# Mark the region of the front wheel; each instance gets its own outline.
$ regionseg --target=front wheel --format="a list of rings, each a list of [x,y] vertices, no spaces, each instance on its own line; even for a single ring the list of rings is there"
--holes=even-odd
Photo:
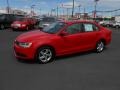
[[[103,41],[101,41],[97,43],[96,48],[96,52],[99,53],[103,51],[105,47],[105,45]]]
[[[43,47],[39,49],[37,53],[37,61],[40,63],[45,64],[53,60],[54,60],[54,55],[53,50],[49,47]]]

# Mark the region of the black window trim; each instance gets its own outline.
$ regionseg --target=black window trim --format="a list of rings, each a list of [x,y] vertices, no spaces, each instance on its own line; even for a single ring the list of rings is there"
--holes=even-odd
[[[82,24],[82,29],[83,27],[83,23],[81,22],[76,22],[74,23],[68,24],[65,30],[64,31],[66,32],[68,27],[69,27],[75,24]],[[74,35],[82,33],[84,33],[84,30],[82,30],[82,32],[81,32],[70,34],[67,35]]]
[[[68,24],[65,30],[64,31],[66,32],[68,27],[69,27],[75,24],[82,24],[82,30],[83,28],[82,32],[80,32],[72,34],[67,34],[70,35],[74,35],[78,34],[83,33],[95,32],[100,31],[100,27],[97,25],[91,22],[77,22],[69,24]],[[92,24],[90,25],[94,26],[98,28],[98,30],[89,31],[85,31],[84,26],[84,24]]]

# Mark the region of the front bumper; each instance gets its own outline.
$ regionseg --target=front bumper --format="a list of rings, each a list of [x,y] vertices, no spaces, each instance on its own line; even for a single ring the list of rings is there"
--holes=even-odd
[[[30,47],[32,48],[23,48],[15,44],[14,45],[14,51],[15,57],[19,59],[30,60],[34,60],[35,55],[35,51],[34,48]]]

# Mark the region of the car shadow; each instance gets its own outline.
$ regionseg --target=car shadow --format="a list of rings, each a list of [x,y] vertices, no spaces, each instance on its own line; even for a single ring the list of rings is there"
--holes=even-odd
[[[28,30],[15,30],[11,29],[11,31],[16,32],[27,32],[32,30],[30,30],[26,31]]]
[[[80,56],[86,56],[88,55],[94,53],[93,51],[83,52],[82,53],[75,53],[76,54],[64,55],[64,56],[60,56],[55,58],[55,61],[61,61],[61,60],[69,59],[69,58],[76,58],[76,57],[80,57]],[[24,59],[18,59],[18,62],[20,62],[20,63],[24,63],[24,64],[39,64],[37,61],[34,60],[24,60]],[[49,62],[49,63],[52,63],[52,62]],[[54,61],[53,61],[54,62]]]
[[[74,58],[84,56],[88,56],[86,55],[93,54],[95,52],[93,51],[88,51],[86,52],[82,52],[73,54],[67,55],[56,57],[56,59],[57,61],[65,59]]]
[[[81,57],[86,56],[93,54],[99,54],[101,53],[97,53],[95,50],[91,50],[89,51],[81,52],[73,54],[62,56],[56,57],[56,60],[60,61],[58,60],[60,60],[72,58],[80,57],[83,56]],[[104,50],[105,51],[100,52],[103,53],[105,53],[103,52],[109,50],[106,46]]]
[[[70,58],[84,57],[84,56],[87,56],[91,54],[100,54],[95,52],[96,52],[93,50],[92,51],[87,51],[87,52],[74,53],[76,54],[64,55],[64,56],[55,57],[55,61],[61,61],[61,60],[65,60],[66,59],[66,60]],[[25,64],[41,64],[34,60],[24,60],[24,59],[20,59],[17,61],[21,63],[25,63]],[[109,49],[105,48],[105,51],[107,51]],[[52,62],[49,62],[49,63],[52,63]],[[102,52],[103,53],[104,51]],[[53,62],[54,62],[54,61]]]
[[[30,60],[18,59],[17,61],[21,63],[28,64],[35,64],[36,63],[35,60]]]

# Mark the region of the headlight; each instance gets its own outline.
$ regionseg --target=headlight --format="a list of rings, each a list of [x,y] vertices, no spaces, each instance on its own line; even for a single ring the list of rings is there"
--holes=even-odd
[[[20,24],[12,24],[15,26],[20,27],[22,25]]]
[[[23,27],[24,27],[27,25],[25,24],[20,25]]]
[[[21,47],[26,48],[27,48],[31,47],[32,43],[21,43],[20,41],[18,45]]]

